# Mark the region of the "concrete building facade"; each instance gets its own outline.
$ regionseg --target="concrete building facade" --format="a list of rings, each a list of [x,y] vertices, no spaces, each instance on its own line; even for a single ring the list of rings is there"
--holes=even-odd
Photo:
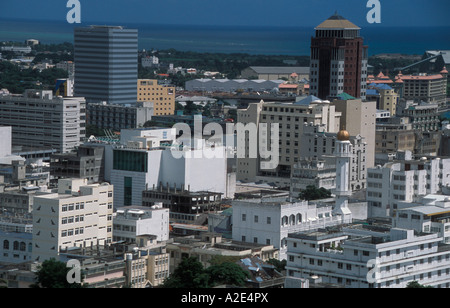
[[[349,132],[351,136],[355,136],[359,135],[363,137],[367,145],[366,152],[366,163],[367,167],[373,167],[375,159],[375,146],[376,124],[376,101],[364,101],[360,99],[347,99],[345,100],[334,100],[330,103],[335,106],[336,111],[341,113],[340,129],[344,129]]]
[[[88,27],[75,28],[74,33],[74,49],[75,75],[74,96],[85,97],[88,103],[97,103],[105,101],[111,104],[134,104],[137,100],[136,86],[138,70],[138,31],[135,29],[126,29],[120,26],[92,26]]]
[[[153,111],[154,115],[175,115],[175,102],[176,92],[175,87],[167,86],[158,84],[158,80],[142,79],[138,79],[137,84],[137,102],[153,102]]]
[[[77,246],[78,247],[95,244],[105,245],[112,241],[113,213],[113,186],[106,183],[100,184],[86,185],[86,180],[64,179],[59,181],[58,192],[44,195],[34,198],[33,221],[33,260],[38,261],[43,261],[52,258],[58,259],[59,252],[63,249]]]
[[[431,158],[427,159],[425,157],[419,160],[397,161],[391,162],[384,165],[368,169],[367,186],[367,190],[366,195],[368,203],[370,217],[381,217],[392,216],[397,209],[400,202],[413,202],[428,194],[435,194],[442,191],[442,187],[446,187],[450,185],[450,159],[446,158]]]
[[[281,187],[288,187],[290,184],[290,179],[292,166],[299,161],[304,123],[311,123],[314,125],[324,125],[325,132],[339,132],[339,126],[341,113],[336,111],[334,106],[327,101],[323,101],[313,96],[309,96],[294,103],[290,103],[263,102],[252,104],[246,109],[238,110],[238,122],[247,125],[256,125],[258,132],[261,136],[251,136],[247,134],[241,136],[244,146],[239,147],[238,141],[238,152],[246,153],[246,156],[242,155],[237,159],[237,180],[250,182],[261,181],[273,183]],[[279,126],[278,147],[272,147],[272,152],[278,148],[279,153],[278,166],[267,166],[265,170],[261,169],[261,164],[264,160],[258,157],[257,158],[249,157],[249,144],[256,145],[260,149],[260,143],[275,138],[272,134],[271,129],[272,125]],[[261,129],[260,124],[266,124],[267,128],[259,132]]]
[[[120,207],[115,211],[113,221],[113,241],[125,241],[129,243],[137,243],[137,238],[142,235],[154,235],[156,240],[160,242],[169,240],[169,210],[161,207],[126,206],[128,207]]]
[[[81,144],[85,137],[86,105],[84,98],[66,97],[67,98],[53,97],[52,91],[36,90],[28,90],[22,95],[0,96],[0,125],[8,126],[12,127],[12,146],[24,146],[38,148],[52,148],[61,153],[69,152]]]
[[[367,87],[368,47],[363,45],[363,39],[360,35],[360,28],[336,13],[315,28],[315,36],[311,40],[310,86],[310,94],[318,97],[322,99],[329,99],[345,92],[356,98],[365,99]]]
[[[346,288],[404,288],[411,282],[416,281],[423,285],[441,288],[450,288],[450,246],[440,244],[443,239],[436,234],[424,233],[415,234],[414,230],[410,230],[394,228],[389,231],[382,232],[378,231],[352,228],[342,228],[342,232],[324,230],[317,232],[289,234],[287,241],[287,264],[286,268],[288,277],[320,279],[322,283],[338,284]]]
[[[104,130],[111,130],[115,132],[120,132],[121,129],[130,129],[143,127],[146,122],[151,120],[154,112],[154,107],[152,103],[148,102],[141,102],[126,106],[109,104],[105,103],[91,103],[87,105],[87,125],[91,125]]]
[[[233,240],[238,241],[271,245],[279,250],[279,260],[286,259],[287,245],[287,238],[289,233],[310,230],[343,223],[341,216],[334,215],[332,206],[317,206],[306,201],[291,201],[280,198],[274,199],[266,198],[268,199],[239,200],[233,201],[232,232],[232,236]]]

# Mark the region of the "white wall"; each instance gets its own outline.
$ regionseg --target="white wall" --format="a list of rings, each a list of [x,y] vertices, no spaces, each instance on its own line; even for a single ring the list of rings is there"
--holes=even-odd
[[[0,138],[1,142],[0,151],[0,158],[3,157],[11,155],[11,151],[12,133],[12,128],[9,126],[3,126],[5,127],[0,127]]]

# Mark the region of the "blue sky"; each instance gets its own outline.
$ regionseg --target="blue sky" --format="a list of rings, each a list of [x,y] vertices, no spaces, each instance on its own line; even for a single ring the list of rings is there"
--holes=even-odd
[[[366,20],[366,15],[369,10],[366,6],[368,0],[221,0],[127,0],[79,0],[81,4],[81,14],[82,22],[113,24],[137,23],[166,24],[252,26],[279,26],[308,27],[315,26],[333,14],[337,10],[342,15],[361,27],[371,26]],[[450,0],[380,0],[381,6],[381,24],[372,26],[404,26],[409,27],[416,26],[420,27],[433,26],[450,26],[450,19],[448,14],[450,10]],[[0,19],[21,19],[66,20],[66,15],[69,10],[66,6],[67,0],[1,0],[0,9]]]

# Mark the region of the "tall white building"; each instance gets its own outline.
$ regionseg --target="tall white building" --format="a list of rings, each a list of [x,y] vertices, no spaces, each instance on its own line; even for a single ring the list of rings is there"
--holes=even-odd
[[[394,211],[398,208],[399,202],[413,202],[426,195],[440,193],[443,187],[450,187],[450,158],[423,157],[419,160],[414,160],[396,161],[388,163],[383,166],[379,166],[368,169],[367,188],[366,195],[368,203],[369,217],[379,217],[392,216]]]
[[[85,179],[60,179],[58,185],[58,192],[34,197],[33,222],[33,261],[43,261],[52,258],[57,258],[61,249],[76,247],[84,247],[94,245],[104,245],[112,241],[113,211],[113,186],[106,183],[101,184],[87,185]]]
[[[169,129],[133,129],[121,131],[121,144],[115,145],[112,150],[112,159],[108,158],[111,170],[110,179],[115,188],[114,201],[119,206],[142,205],[142,192],[153,187],[166,186],[186,187],[191,191],[206,191],[222,193],[227,196],[227,161],[225,147],[218,145],[213,147],[202,140],[190,147],[176,138],[176,128]]]
[[[303,278],[319,278],[322,283],[338,284],[350,288],[405,288],[410,282],[417,281],[423,285],[444,288],[450,288],[450,246],[442,244],[442,238],[436,234],[415,234],[415,230],[410,230],[394,228],[387,232],[375,231],[366,228],[342,228],[341,232],[331,231],[296,233],[289,234],[287,241],[287,263],[286,268],[288,277]]]

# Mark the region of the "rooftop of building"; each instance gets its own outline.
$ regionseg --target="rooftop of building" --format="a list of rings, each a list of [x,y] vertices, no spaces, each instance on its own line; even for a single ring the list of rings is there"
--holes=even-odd
[[[319,30],[338,29],[355,30],[360,30],[361,28],[357,26],[345,18],[340,15],[336,12],[336,13],[323,22],[314,29]]]
[[[250,66],[250,68],[259,74],[289,74],[289,75],[293,73],[302,74],[307,74],[309,75],[310,70],[309,66],[307,67],[291,67],[289,66],[285,67],[265,66]]]

